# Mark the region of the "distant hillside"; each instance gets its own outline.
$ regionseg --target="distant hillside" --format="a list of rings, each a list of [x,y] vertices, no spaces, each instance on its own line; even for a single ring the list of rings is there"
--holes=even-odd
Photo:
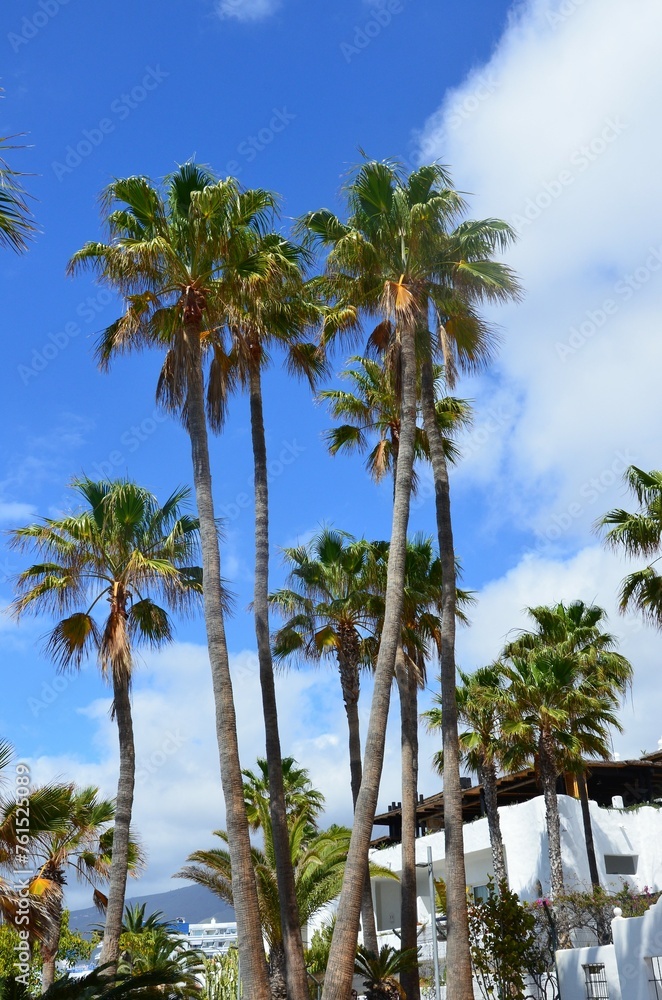
[[[202,922],[213,917],[219,922],[229,922],[234,920],[234,910],[230,905],[225,903],[203,886],[193,885],[158,894],[133,896],[125,901],[129,904],[146,903],[146,914],[160,910],[168,920],[173,920],[180,917],[190,923]],[[102,923],[102,916],[96,908],[92,907],[70,912],[70,926],[85,935],[94,927]]]

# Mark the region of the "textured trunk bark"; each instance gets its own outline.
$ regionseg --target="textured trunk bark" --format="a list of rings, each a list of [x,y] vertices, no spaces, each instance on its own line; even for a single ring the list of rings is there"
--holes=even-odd
[[[543,734],[540,741],[539,752],[539,769],[545,803],[550,869],[550,879],[551,895],[553,903],[565,894],[562,860],[561,833],[556,786],[557,776],[553,751],[548,738]],[[559,948],[571,948],[568,923],[562,907],[556,904],[554,908]]]
[[[62,900],[60,896],[52,905],[52,928],[46,939],[42,942],[41,950],[43,962],[42,973],[42,993],[46,992],[55,980],[55,968],[61,933],[62,911]]]
[[[323,1000],[347,1000],[351,990],[362,893],[383,762],[385,737],[396,654],[400,636],[403,602],[407,536],[414,455],[414,438],[416,423],[416,362],[413,333],[404,332],[402,339],[402,358],[403,362],[401,418],[402,422],[387,576],[385,615],[375,675],[361,786],[355,812],[354,822],[323,992]]]
[[[121,934],[128,866],[130,831],[135,779],[135,754],[128,674],[113,671],[113,706],[119,734],[119,776],[117,790],[107,908],[100,965],[108,964],[108,975],[115,974],[119,955],[119,939]]]
[[[442,438],[436,419],[433,373],[431,360],[427,357],[421,364],[421,396],[424,428],[428,436],[435,491],[436,516],[442,576],[441,693],[443,707],[442,724],[445,857],[448,929],[447,944],[447,1000],[473,1000],[472,968],[470,955],[462,817],[462,796],[460,780],[460,759],[456,694],[455,636],[456,618],[456,567],[451,515],[450,485]]]
[[[362,762],[358,705],[360,693],[360,679],[358,665],[358,637],[353,629],[353,637],[346,635],[343,629],[343,650],[338,652],[337,657],[342,691],[348,726],[349,744],[350,777],[353,807],[355,811],[362,778]],[[362,899],[361,916],[364,946],[375,954],[379,952],[369,871],[366,865]],[[346,652],[344,646],[357,647]]]
[[[402,859],[401,880],[401,950],[417,948],[417,926],[418,918],[416,872],[416,825],[418,758],[418,697],[417,679],[413,671],[407,668],[401,646],[396,661],[396,676],[400,699],[401,725],[402,816],[401,855]],[[400,981],[408,1000],[420,1000],[420,980],[418,966],[400,973]]]
[[[497,785],[497,775],[494,763],[484,765],[481,769],[480,779],[483,785],[485,808],[487,816],[495,880],[498,887],[502,881],[507,883],[507,877],[503,841],[498,810]]]
[[[309,1000],[299,914],[290,846],[286,807],[269,623],[269,518],[266,441],[264,426],[259,358],[251,367],[249,388],[252,441],[254,460],[255,508],[255,563],[254,612],[264,719],[269,783],[269,804],[272,827],[288,992],[290,1000]]]
[[[204,587],[204,611],[215,704],[217,737],[231,861],[233,901],[237,923],[239,952],[245,995],[254,1000],[269,1000],[270,994],[254,873],[252,863],[237,739],[236,718],[224,621],[219,542],[214,513],[204,398],[204,389],[198,323],[192,328],[187,330],[193,364],[189,377],[187,399],[187,426],[191,443],[194,485],[200,525]]]
[[[272,1000],[288,1000],[288,995],[286,973],[286,958],[283,945],[279,943],[270,949],[269,958],[269,982]]]

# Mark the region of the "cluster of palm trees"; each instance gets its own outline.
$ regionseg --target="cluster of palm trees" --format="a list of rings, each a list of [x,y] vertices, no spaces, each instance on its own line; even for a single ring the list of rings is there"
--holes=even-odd
[[[458,714],[463,727],[459,739],[465,766],[479,778],[484,794],[496,885],[507,882],[506,862],[497,806],[497,779],[499,772],[511,773],[535,765],[544,796],[548,837],[551,893],[554,898],[562,897],[565,890],[561,855],[561,836],[556,783],[560,774],[575,772],[583,804],[587,806],[585,758],[609,758],[611,751],[611,732],[621,728],[617,715],[618,706],[632,679],[631,663],[616,650],[616,638],[604,630],[605,611],[578,600],[568,605],[541,606],[528,609],[534,627],[506,644],[498,661],[469,675],[460,671],[461,684],[457,691]],[[592,843],[588,808],[584,810],[592,883],[600,886]],[[442,703],[425,714],[429,727],[434,730],[442,727],[443,709]],[[437,755],[436,763],[443,774],[443,754]]]
[[[116,819],[116,802],[102,798],[96,787],[77,787],[72,784],[52,783],[41,787],[32,788],[27,796],[5,792],[0,798],[0,915],[26,930],[30,947],[39,947],[42,960],[42,985],[44,992],[53,984],[63,924],[65,888],[70,874],[92,887],[94,902],[103,910],[108,901],[101,888],[108,882],[114,858],[114,826]],[[144,862],[140,845],[131,838],[128,845],[127,872],[135,876],[140,875]],[[14,754],[11,746],[4,741],[0,745],[0,779],[8,775]],[[18,857],[25,875],[18,888],[14,879]],[[22,911],[27,914],[27,920],[21,918]]]
[[[188,162],[159,185],[140,175],[114,180],[102,195],[105,239],[88,242],[70,258],[69,274],[89,270],[121,300],[121,315],[100,334],[96,359],[106,371],[118,355],[151,347],[163,353],[156,388],[158,404],[182,422],[190,440],[196,518],[185,512],[186,491],[178,491],[162,506],[138,485],[79,480],[73,485],[84,508],[78,513],[15,530],[15,545],[40,559],[19,577],[15,613],[45,613],[55,618],[47,649],[60,668],[76,668],[92,654],[111,686],[121,752],[102,962],[112,973],[117,967],[129,852],[135,764],[130,696],[133,649],[142,643],[157,646],[173,637],[169,612],[187,610],[202,598],[216,710],[216,728],[227,825],[228,888],[236,911],[242,976],[253,1000],[269,1000],[270,985],[262,935],[263,911],[238,741],[225,623],[229,600],[223,585],[208,437],[223,430],[230,395],[246,389],[249,401],[255,484],[255,584],[253,605],[264,718],[268,794],[260,822],[271,838],[280,920],[280,951],[290,1000],[308,998],[297,881],[275,695],[274,657],[336,655],[348,719],[354,813],[323,1000],[349,996],[361,912],[368,941],[376,946],[368,883],[368,854],[384,756],[385,734],[394,676],[400,693],[403,740],[403,856],[413,860],[416,803],[417,693],[432,649],[439,656],[447,879],[449,1000],[469,1000],[472,994],[463,850],[458,717],[465,703],[456,695],[455,628],[463,610],[451,518],[449,465],[459,454],[453,437],[471,418],[467,402],[446,395],[461,371],[475,371],[491,361],[495,340],[481,305],[518,299],[518,279],[498,257],[515,237],[508,224],[496,219],[466,220],[466,204],[443,167],[434,163],[407,174],[397,162],[366,161],[347,180],[345,219],[323,208],[300,219],[290,239],[280,233],[276,195],[263,189],[243,189],[234,178],[219,179],[207,168]],[[368,451],[367,470],[376,481],[390,474],[393,484],[392,530],[388,544],[359,541],[327,530],[311,546],[289,551],[291,586],[270,596],[268,463],[261,379],[275,352],[288,371],[316,387],[329,368],[329,351],[340,338],[365,344],[343,373],[353,389],[322,392],[339,424],[327,435],[331,452]],[[583,647],[576,635],[557,642],[541,623],[538,632],[520,638],[504,652],[493,688],[505,699],[530,689],[545,671],[567,690],[597,683],[587,658],[571,668]],[[430,464],[434,483],[437,553],[427,539],[408,540],[409,509],[421,460]],[[560,759],[546,729],[539,739],[517,732],[514,716],[498,715],[499,735],[539,762],[550,816],[553,806],[550,776]],[[403,949],[415,946],[415,870],[408,859],[403,872]],[[652,614],[662,607],[653,566],[622,595]],[[373,694],[366,738],[359,737],[357,707],[361,666],[373,669]],[[23,195],[5,184],[14,199],[9,209],[0,204],[5,234],[13,223],[12,246],[22,249]],[[648,553],[660,542],[617,520],[609,538]],[[636,481],[640,502],[659,511],[660,474]],[[286,616],[272,647],[271,606]],[[609,701],[607,674],[591,696]],[[419,994],[414,972],[406,987],[411,1000]],[[583,718],[573,706],[565,722]]]

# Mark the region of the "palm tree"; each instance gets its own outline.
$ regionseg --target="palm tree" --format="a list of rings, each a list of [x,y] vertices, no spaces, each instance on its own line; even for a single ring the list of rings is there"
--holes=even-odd
[[[298,766],[297,761],[291,756],[282,759],[282,777],[287,815],[306,813],[308,824],[313,832],[317,830],[317,818],[323,809],[324,797],[322,793],[313,787],[306,769]],[[269,808],[270,789],[268,771],[268,763],[265,758],[257,758],[257,771],[243,769],[246,808],[251,829],[255,831],[263,827],[264,810]]]
[[[645,472],[635,466],[630,466],[623,477],[638,501],[638,510],[632,513],[622,509],[611,510],[596,523],[599,528],[607,528],[606,541],[611,548],[624,551],[626,557],[638,557],[652,560],[645,568],[628,574],[622,583],[620,595],[620,609],[623,613],[634,606],[646,620],[658,628],[662,628],[662,578],[654,566],[662,554],[662,472],[656,470]]]
[[[432,539],[419,534],[409,541],[407,548],[404,603],[400,646],[398,650],[395,673],[400,699],[401,725],[402,828],[401,845],[401,946],[405,952],[417,947],[418,928],[416,866],[416,840],[418,797],[418,690],[426,684],[426,661],[439,652],[441,641],[440,597],[442,587],[441,561],[434,549]],[[403,970],[402,981],[407,996],[413,1000],[420,995],[418,966]],[[388,552],[388,543],[378,543],[373,546],[377,573],[377,589],[383,591],[384,575],[383,570]],[[457,616],[466,622],[462,606],[473,602],[472,596],[465,591],[458,591]],[[377,629],[379,635],[381,624],[381,614]]]
[[[348,726],[350,777],[353,806],[356,810],[362,777],[362,763],[359,712],[360,668],[373,664],[370,637],[374,636],[375,614],[375,599],[366,582],[366,572],[370,557],[370,545],[364,540],[357,540],[347,533],[325,527],[307,545],[284,549],[284,556],[290,568],[288,589],[280,589],[269,598],[287,620],[276,633],[274,639],[274,655],[279,660],[307,659],[316,662],[334,655],[337,665]],[[362,904],[362,921],[364,940],[371,951],[378,949],[371,888],[367,877],[364,881]]]
[[[507,880],[504,848],[498,811],[497,788],[497,775],[503,759],[504,739],[500,729],[500,717],[504,691],[503,677],[498,664],[477,669],[473,674],[459,673],[462,683],[457,689],[456,699],[459,721],[465,728],[459,734],[460,745],[463,762],[472,773],[476,774],[483,790],[490,840],[495,883],[497,887]],[[438,693],[435,697],[436,706],[424,714],[430,731],[441,731],[443,709],[441,697]],[[434,763],[441,775],[443,772],[443,753],[435,754]]]
[[[219,542],[214,511],[208,441],[207,415],[214,430],[219,426],[229,386],[228,357],[217,332],[237,315],[228,305],[241,301],[250,278],[257,298],[261,280],[272,281],[274,254],[255,246],[274,211],[274,196],[263,190],[242,191],[234,178],[219,181],[204,167],[190,163],[179,168],[160,189],[142,176],[113,181],[103,196],[110,243],[87,243],[70,261],[70,273],[91,266],[104,284],[123,295],[125,306],[122,316],[103,332],[98,349],[100,365],[106,369],[116,354],[155,345],[167,350],[157,389],[157,397],[167,409],[181,416],[191,442],[194,485],[200,524],[203,569],[205,618],[216,709],[216,726],[234,883],[233,893],[244,982],[254,1000],[268,1000],[269,991],[262,941],[238,749],[235,711],[224,618]]]
[[[340,889],[350,836],[349,829],[335,826],[321,832],[311,826],[310,806],[304,801],[288,812],[291,859],[295,875],[298,909],[303,923],[336,897]],[[269,950],[269,965],[272,996],[277,1000],[285,1000],[287,993],[284,977],[285,969],[282,929],[271,819],[268,802],[258,783],[256,788],[250,780],[246,783],[245,796],[248,801],[256,803],[264,845],[262,849],[253,846],[252,853],[257,880],[261,922]],[[233,901],[230,855],[226,847],[192,853],[187,860],[194,863],[184,867],[178,876],[205,886],[232,905]],[[372,872],[384,877],[394,877],[387,869],[373,865]],[[229,835],[223,830],[214,833],[227,845]],[[320,792],[314,798],[319,802]]]
[[[8,248],[20,253],[26,250],[29,241],[35,232],[35,227],[28,203],[28,197],[20,179],[25,175],[11,167],[3,155],[5,151],[25,148],[12,142],[17,136],[0,137],[0,247]]]
[[[568,605],[561,603],[548,607],[542,606],[528,610],[536,625],[535,631],[523,633],[507,646],[507,652],[517,655],[534,648],[551,647],[557,652],[575,657],[579,667],[598,693],[604,691],[608,697],[622,697],[632,681],[633,668],[629,661],[616,651],[617,641],[611,633],[604,631],[606,616],[604,609],[578,600]],[[579,792],[591,882],[594,887],[600,886],[590,815],[585,763],[581,754],[574,757],[570,755],[566,762],[566,770],[576,773]]]
[[[39,832],[31,831],[29,851],[36,873],[29,885],[30,893],[43,902],[48,914],[49,932],[39,941],[43,960],[42,991],[46,991],[54,982],[56,957],[59,949],[64,905],[64,887],[67,883],[67,870],[74,871],[78,879],[91,885],[94,890],[94,901],[102,907],[108,902],[97,887],[108,880],[112,858],[112,825],[116,814],[113,801],[101,799],[97,787],[79,788],[71,785],[62,787],[58,806],[62,818],[55,828]],[[0,822],[4,828],[13,821],[15,827],[18,807],[14,801],[3,803]],[[142,859],[136,841],[130,841],[129,874],[139,875]]]
[[[199,983],[194,976],[183,975],[181,966],[171,963],[168,967],[133,975],[122,974],[110,975],[106,967],[100,967],[87,975],[77,979],[63,977],[57,980],[43,996],[51,1000],[183,1000],[195,994],[199,995]]]
[[[355,813],[351,842],[330,955],[330,969],[324,984],[324,1000],[344,1000],[351,988],[353,957],[361,910],[363,882],[383,763],[385,733],[390,701],[390,691],[400,636],[403,600],[407,533],[414,461],[417,406],[417,374],[415,334],[423,319],[416,255],[417,241],[424,229],[423,219],[414,220],[403,197],[404,180],[401,170],[392,163],[367,162],[354,172],[346,188],[349,214],[346,224],[326,209],[309,214],[303,222],[319,245],[328,251],[326,277],[329,292],[344,308],[355,311],[357,317],[375,318],[393,328],[393,337],[400,360],[400,429],[386,595],[384,625],[375,670],[374,690],[364,757],[362,781]]]
[[[563,896],[564,884],[556,781],[562,772],[578,765],[585,757],[608,758],[610,754],[610,730],[621,728],[616,712],[621,696],[630,682],[632,669],[628,661],[614,650],[615,638],[601,630],[604,610],[578,601],[571,604],[532,608],[529,612],[537,627],[509,643],[504,650],[504,677],[509,683],[505,696],[502,729],[512,742],[507,751],[506,763],[514,767],[533,761],[539,774],[545,800],[552,897]],[[559,931],[564,947],[569,940],[565,919],[561,916]]]
[[[304,340],[308,326],[321,318],[321,311],[303,280],[304,270],[310,258],[307,251],[273,233],[257,240],[255,250],[269,262],[269,279],[256,282],[254,277],[240,286],[225,330],[228,386],[235,383],[248,388],[254,465],[255,505],[255,551],[254,612],[266,739],[266,756],[269,774],[271,815],[277,866],[287,975],[290,992],[295,1000],[308,1000],[307,980],[290,856],[283,783],[282,761],[269,626],[269,524],[268,469],[261,370],[269,363],[269,350],[272,345],[285,348],[287,365],[290,371],[307,377],[312,386],[324,369],[323,357],[316,346]],[[219,400],[219,414],[223,414],[223,400]]]
[[[113,686],[112,711],[118,726],[120,761],[113,839],[113,850],[102,960],[113,971],[117,961],[130,851],[130,828],[135,778],[135,755],[130,695],[134,648],[144,645],[157,648],[173,639],[172,625],[167,609],[188,610],[201,595],[202,582],[200,570],[192,563],[198,548],[198,522],[182,510],[189,496],[186,488],[174,492],[163,506],[146,490],[130,482],[81,479],[72,483],[73,492],[85,505],[80,512],[27,525],[12,532],[12,544],[21,550],[35,550],[43,559],[19,574],[13,612],[18,618],[27,613],[64,615],[49,632],[46,650],[60,669],[79,669],[86,656],[95,654],[103,677]],[[100,615],[101,601],[108,604],[107,614]]]
[[[360,947],[355,960],[355,973],[363,976],[367,1000],[405,1000],[409,995],[402,986],[404,974],[418,966],[418,948],[397,950],[391,946],[385,944],[377,954]]]
[[[370,761],[371,781],[365,789],[359,824],[355,824],[355,850],[367,852],[376,796],[372,767],[375,758],[374,778],[378,779],[384,741],[371,736],[383,731],[389,704],[385,684],[392,674],[397,647],[403,583],[407,516],[413,469],[417,387],[416,334],[419,342],[421,398],[424,428],[428,436],[434,480],[440,552],[443,565],[442,622],[442,696],[444,700],[445,822],[446,855],[449,863],[448,895],[449,929],[447,959],[450,972],[448,1000],[471,1000],[472,990],[465,884],[455,685],[455,619],[456,579],[447,464],[435,406],[433,363],[439,353],[444,361],[447,383],[452,386],[456,368],[476,368],[490,356],[490,330],[475,311],[476,302],[512,298],[517,286],[508,267],[493,260],[494,253],[508,245],[514,232],[499,220],[456,223],[464,210],[464,202],[452,188],[448,172],[439,164],[423,167],[406,177],[397,164],[370,162],[360,168],[349,183],[351,218],[347,225],[325,210],[307,217],[307,224],[323,245],[331,248],[327,266],[329,288],[343,303],[381,319],[372,340],[388,343],[400,378],[402,415],[391,552],[394,571],[388,575],[393,597],[388,603],[387,628],[379,653],[383,672],[377,671],[374,728],[369,734],[365,761]],[[332,954],[335,974],[324,983],[327,994],[337,1000],[349,990],[351,974],[347,955],[357,909],[356,890],[350,883],[350,874],[356,878],[351,850],[346,891],[341,901]],[[390,311],[382,309],[382,302],[393,304]]]
[[[400,413],[397,372],[382,359],[354,356],[349,359],[349,365],[339,376],[353,383],[353,392],[337,389],[325,390],[319,393],[319,399],[328,401],[333,418],[344,422],[325,433],[331,454],[342,452],[367,452],[366,468],[374,482],[380,482],[386,474],[395,472],[400,432]],[[471,421],[471,408],[467,401],[443,395],[443,366],[435,365],[433,370],[438,424],[443,437],[446,457],[453,462],[460,455],[452,437]],[[415,433],[415,457],[417,461],[430,459],[428,435],[422,426],[417,425]],[[416,490],[417,476],[414,468],[412,489]]]

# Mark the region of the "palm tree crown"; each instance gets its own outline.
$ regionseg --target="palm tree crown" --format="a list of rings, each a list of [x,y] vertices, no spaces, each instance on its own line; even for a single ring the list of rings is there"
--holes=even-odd
[[[642,557],[652,560],[647,566],[626,576],[621,586],[620,597],[620,610],[624,612],[633,607],[639,611],[646,620],[658,628],[662,627],[662,577],[655,566],[662,553],[662,472],[654,470],[648,473],[632,465],[625,473],[625,480],[638,502],[638,510],[632,513],[622,509],[611,510],[598,521],[598,527],[607,528],[606,541],[611,548],[623,551],[627,557]]]

